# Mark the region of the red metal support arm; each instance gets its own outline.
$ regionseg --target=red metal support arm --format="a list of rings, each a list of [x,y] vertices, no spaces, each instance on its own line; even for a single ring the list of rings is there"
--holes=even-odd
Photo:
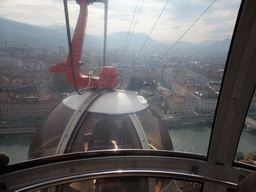
[[[88,4],[86,0],[81,0],[80,5],[80,12],[78,20],[73,38],[71,48],[72,46],[72,55],[73,59],[74,75],[77,87],[110,87],[112,88],[118,85],[118,75],[117,70],[113,67],[103,67],[102,71],[100,73],[99,77],[93,77],[89,80],[89,76],[81,75],[80,72],[81,63],[80,61],[82,53],[86,25],[88,13]],[[72,73],[70,57],[70,52],[69,54],[66,62],[63,62],[54,66],[49,69],[50,72],[62,72],[66,73],[69,83],[74,86],[74,81]]]

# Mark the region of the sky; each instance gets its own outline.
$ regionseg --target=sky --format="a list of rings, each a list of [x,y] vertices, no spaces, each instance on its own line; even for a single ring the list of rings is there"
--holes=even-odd
[[[167,1],[168,3],[153,31],[151,37],[160,42],[170,43],[176,41],[195,21],[207,8],[214,0],[127,0],[109,0],[108,23],[108,34],[124,31],[128,31],[130,27],[132,32],[149,34]],[[222,40],[228,37],[231,38],[240,4],[240,0],[217,0],[211,7],[186,34],[182,39],[182,41],[197,43],[204,41],[218,40]],[[0,0],[0,17],[7,18],[19,22],[35,25],[41,25],[45,26],[52,25],[61,25],[65,24],[63,0]],[[104,7],[103,3],[95,3],[88,6],[88,17],[86,33],[98,36],[103,36],[104,12]],[[79,5],[74,1],[68,1],[69,15],[71,27],[75,28],[79,12]],[[131,27],[131,23],[134,13],[135,11],[134,22]],[[137,19],[136,26],[133,25]],[[139,15],[137,13],[141,10]]]

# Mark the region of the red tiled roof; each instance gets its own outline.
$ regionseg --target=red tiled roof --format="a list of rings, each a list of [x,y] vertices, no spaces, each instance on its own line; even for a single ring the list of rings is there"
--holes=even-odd
[[[176,97],[172,99],[174,102],[179,103],[184,103],[185,102],[184,98],[180,97]]]
[[[173,93],[169,91],[163,91],[162,94],[168,97],[172,95]]]

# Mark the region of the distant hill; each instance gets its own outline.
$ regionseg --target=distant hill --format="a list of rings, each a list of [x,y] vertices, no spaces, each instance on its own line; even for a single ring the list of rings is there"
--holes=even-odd
[[[216,52],[227,52],[229,49],[229,45],[230,47],[231,39],[229,38],[227,38],[221,41],[216,42],[207,46],[207,50],[210,51],[210,50]]]
[[[66,25],[51,25],[49,26],[40,26],[40,27],[49,29],[56,30],[60,32],[65,32],[66,34]],[[73,34],[75,30],[72,28],[70,28],[71,34]]]
[[[153,39],[150,36],[149,39],[147,34],[143,33],[129,33],[128,39],[127,39],[128,32],[126,31],[122,32],[113,33],[109,35],[108,36],[107,43],[108,41],[108,47],[114,49],[118,49],[121,51],[123,51],[125,44],[126,41],[126,48],[125,50],[136,52],[140,51],[140,50],[144,44],[147,39],[148,37],[148,41],[147,42],[145,46],[144,51],[149,52],[155,51],[156,47],[159,46],[165,47],[165,44],[157,41]]]
[[[30,25],[29,24],[21,23],[6,19],[2,18],[0,18],[0,30],[1,34],[5,37],[5,39],[1,39],[2,41],[6,41],[9,46],[18,44],[20,46],[24,45],[36,47],[42,47],[40,46],[50,45],[52,46],[57,44],[62,46],[65,42],[64,38],[61,36],[59,31],[55,30],[48,29],[43,27]],[[0,43],[3,44],[3,42]]]
[[[1,32],[0,46],[5,46],[6,41],[8,46],[24,46],[24,45],[33,47],[54,46],[67,46],[67,38],[66,29],[65,25],[61,25],[43,26],[36,26],[23,23],[16,22],[8,19],[0,18],[0,34]],[[101,43],[98,42],[100,38],[86,34],[85,37],[85,41],[93,45],[96,46]],[[71,28],[71,34],[75,31]]]
[[[0,17],[0,47],[9,46],[15,46],[19,47],[23,46],[32,47],[57,46],[67,46],[66,25],[37,26],[31,25],[25,23],[21,23],[6,19]],[[171,53],[183,55],[188,54],[194,54],[195,52],[207,54],[226,54],[231,40],[228,38],[222,41],[207,41],[200,43],[196,44],[180,41],[172,48]],[[157,53],[162,54],[169,50],[173,43],[168,44],[156,41],[144,33],[130,33],[126,46],[128,47],[128,52],[137,54],[139,50],[140,51],[146,40],[148,37],[148,40],[144,48],[142,53],[149,53],[153,54]],[[128,32],[126,31],[124,32],[120,32],[109,34],[107,41],[107,46],[108,50],[117,50],[120,54],[123,50],[127,38]],[[85,34],[84,44],[84,48],[93,49],[103,49],[103,37],[93,36],[94,35]],[[71,33],[74,34],[74,29],[71,27]]]

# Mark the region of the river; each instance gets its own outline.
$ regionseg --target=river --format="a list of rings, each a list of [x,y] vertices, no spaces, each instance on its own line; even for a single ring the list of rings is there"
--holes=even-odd
[[[15,135],[6,137],[0,139],[0,151],[3,152],[7,153],[10,159],[9,165],[10,164],[12,164],[24,161],[28,159],[28,156],[29,146],[32,138],[27,136]]]
[[[201,154],[205,155],[207,154],[208,146],[210,138],[211,130],[210,125],[195,124],[197,125],[180,127],[176,129],[170,129],[169,132],[173,142],[175,152],[176,151],[188,152]],[[17,135],[13,136],[5,137],[0,139],[0,151],[5,152],[9,155],[10,159],[10,164],[12,164],[23,161],[27,160],[28,153],[30,142],[32,138],[27,136],[18,136]],[[256,136],[253,135],[244,131],[242,134],[238,149],[238,152],[242,152],[246,154],[256,151]]]

